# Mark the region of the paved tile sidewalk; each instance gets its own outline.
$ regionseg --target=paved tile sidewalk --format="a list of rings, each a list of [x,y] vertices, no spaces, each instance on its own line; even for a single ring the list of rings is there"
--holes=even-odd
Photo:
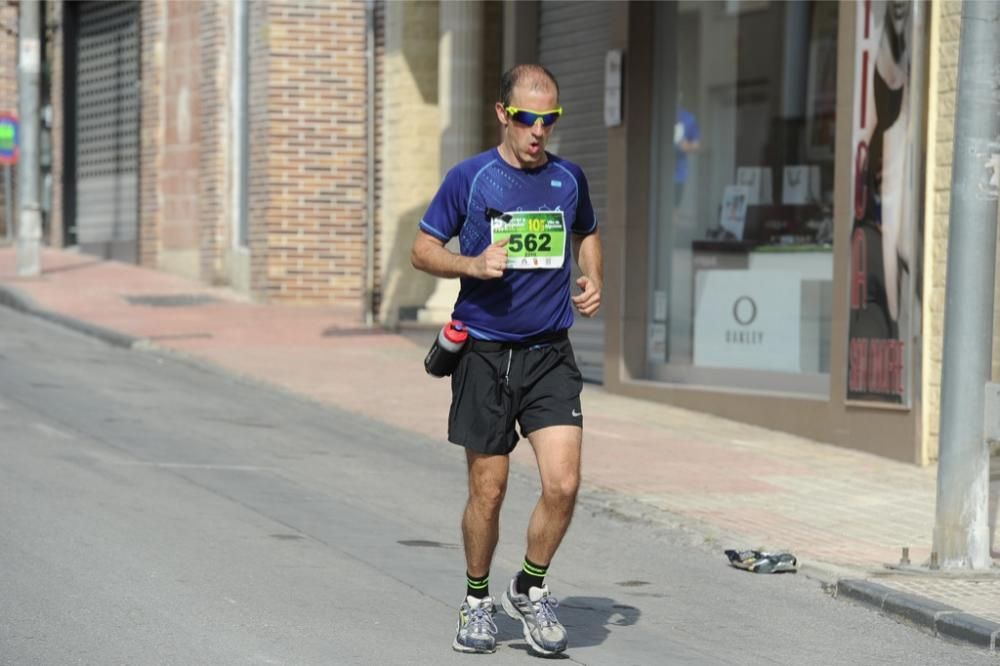
[[[883,565],[897,562],[903,546],[917,565],[929,559],[936,487],[936,467],[920,468],[678,408],[616,396],[589,384],[584,392],[585,432],[584,478],[592,494],[614,509],[680,525],[715,541],[723,567],[722,547],[788,549],[798,556],[806,572],[832,584],[837,578],[872,579],[886,588],[916,594],[1000,623],[1000,577],[991,581],[889,574]],[[253,304],[232,290],[208,287],[173,275],[57,250],[44,250],[41,278],[16,278],[14,249],[0,247],[0,302],[33,306],[64,322],[86,322],[95,334],[112,331],[176,352],[444,442],[449,393],[448,382],[429,378],[420,364],[433,333],[397,334],[363,328],[358,308]],[[991,495],[991,524],[996,527],[1000,480],[996,478]],[[516,464],[531,464],[530,447],[520,446],[513,457]],[[994,557],[1000,557],[1000,540],[994,531]]]

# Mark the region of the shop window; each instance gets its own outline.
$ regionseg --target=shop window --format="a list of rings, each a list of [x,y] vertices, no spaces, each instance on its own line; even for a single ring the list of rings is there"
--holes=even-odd
[[[647,356],[650,378],[684,384],[828,394],[833,272],[833,210],[838,4],[834,2],[785,2],[749,0],[742,2],[656,2],[656,38],[651,220],[649,322]]]

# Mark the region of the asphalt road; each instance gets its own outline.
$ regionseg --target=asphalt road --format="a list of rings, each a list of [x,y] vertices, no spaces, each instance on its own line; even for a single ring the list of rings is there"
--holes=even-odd
[[[181,360],[147,351],[125,351],[0,307],[0,664],[12,666],[82,664],[172,665],[533,663],[517,625],[499,615],[500,647],[492,657],[461,655],[450,650],[457,608],[464,592],[464,568],[458,526],[465,489],[462,450]],[[626,521],[602,509],[606,496],[588,491],[549,578],[571,636],[567,662],[582,664],[996,664],[985,652],[944,642],[824,593],[817,582],[795,575],[757,576],[729,568],[723,556],[668,526]],[[503,516],[502,543],[492,572],[496,591],[522,560],[522,533],[539,486],[532,475],[512,478]]]

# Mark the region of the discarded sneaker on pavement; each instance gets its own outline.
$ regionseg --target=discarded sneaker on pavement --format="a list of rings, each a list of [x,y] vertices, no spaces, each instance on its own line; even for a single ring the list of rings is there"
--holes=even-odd
[[[797,571],[797,560],[793,554],[785,552],[779,553],[770,553],[762,551],[752,550],[737,551],[733,550],[726,550],[725,552],[732,566],[756,573],[774,573],[793,572]]]

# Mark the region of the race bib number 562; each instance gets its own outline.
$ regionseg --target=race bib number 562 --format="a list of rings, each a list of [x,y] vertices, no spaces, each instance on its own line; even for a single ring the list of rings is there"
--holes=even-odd
[[[494,243],[509,237],[507,248],[507,269],[547,269],[561,268],[564,264],[566,235],[563,211],[516,211],[491,219],[491,239]]]

